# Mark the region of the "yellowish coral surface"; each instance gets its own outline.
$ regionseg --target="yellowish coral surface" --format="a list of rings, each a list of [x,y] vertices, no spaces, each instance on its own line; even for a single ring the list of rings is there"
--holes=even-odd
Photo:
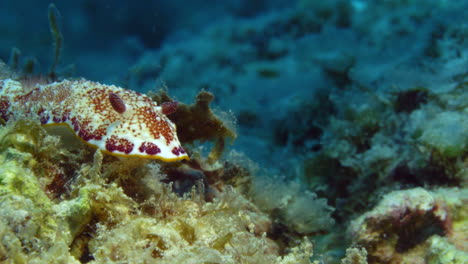
[[[153,161],[134,159],[123,159],[107,156],[98,151],[93,155],[93,149],[85,149],[69,152],[61,147],[60,142],[46,133],[38,123],[23,120],[9,123],[0,129],[0,140],[2,144],[0,156],[0,260],[4,263],[206,263],[309,263],[312,255],[312,244],[305,238],[289,248],[280,249],[277,243],[266,236],[265,232],[271,224],[271,219],[234,188],[227,186],[211,201],[205,201],[201,185],[181,197],[172,191],[171,185],[160,181],[166,177],[159,164]]]

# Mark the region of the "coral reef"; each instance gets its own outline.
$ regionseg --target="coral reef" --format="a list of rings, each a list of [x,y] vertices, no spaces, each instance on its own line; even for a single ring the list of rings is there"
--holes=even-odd
[[[324,232],[328,230],[333,226],[334,222],[331,216],[333,208],[328,205],[326,199],[318,198],[316,194],[305,189],[297,182],[286,183],[270,175],[267,177],[257,177],[253,184],[252,196],[255,203],[264,211],[276,214],[277,221],[289,229],[301,234],[310,234]],[[282,199],[271,199],[271,193],[274,193]]]
[[[29,128],[26,133],[19,133],[18,125],[24,128],[32,123],[22,123],[0,129],[3,149],[0,155],[1,164],[0,169],[0,201],[2,205],[0,215],[1,241],[0,258],[8,263],[57,263],[61,262],[72,263],[80,263],[68,254],[68,246],[73,240],[74,236],[87,222],[81,221],[89,216],[89,210],[85,201],[79,202],[64,202],[61,208],[57,208],[53,198],[48,195],[46,188],[46,181],[38,159],[42,159],[41,152],[48,152],[51,159],[56,141],[47,136],[45,132],[34,134],[42,128],[36,124]],[[23,145],[23,149],[13,147]],[[80,221],[66,221],[72,219]],[[12,147],[7,147],[10,142]]]
[[[348,248],[346,251],[346,256],[345,258],[341,260],[341,264],[367,264],[367,253],[365,249],[363,248]]]
[[[43,72],[52,80],[79,76],[148,94],[161,106],[161,110],[177,127],[177,133],[191,159],[172,164],[138,159],[102,156],[90,147],[62,137],[62,144],[32,120],[11,120],[0,129],[0,155],[5,175],[0,222],[0,261],[108,263],[128,262],[259,263],[442,263],[466,263],[468,160],[468,71],[468,27],[465,20],[468,1],[418,0],[245,1],[229,0],[217,3],[206,0],[196,0],[184,5],[160,0],[143,5],[127,2],[72,1],[49,8],[50,35],[44,15],[48,3],[36,1],[25,7],[13,1],[0,3],[1,24],[0,57],[9,60],[10,70],[0,63],[0,76],[35,85],[41,78],[22,75]],[[126,113],[118,96],[108,95],[113,109],[119,113]],[[44,59],[54,41],[56,45],[52,59]],[[74,62],[74,66],[65,67],[57,63],[61,60]],[[151,94],[162,86],[164,91]]]
[[[369,263],[426,263],[426,258],[436,263],[446,263],[448,255],[453,257],[453,263],[465,263],[468,259],[468,245],[466,239],[468,235],[466,227],[466,216],[468,212],[464,205],[468,200],[468,194],[467,190],[451,189],[440,189],[430,192],[420,188],[400,191],[395,191],[385,195],[381,202],[372,210],[364,214],[352,222],[349,233],[353,243],[366,249]],[[445,245],[445,250],[441,250],[441,243]]]
[[[98,150],[92,158],[92,149],[82,144],[82,148],[69,153],[61,144],[67,144],[50,135],[35,121],[22,120],[9,123],[0,129],[2,148],[0,155],[0,200],[2,205],[0,223],[1,236],[0,257],[3,261],[18,263],[118,263],[126,262],[137,263],[208,263],[310,263],[309,259],[312,254],[312,244],[305,238],[280,248],[275,241],[267,236],[272,224],[270,218],[234,188],[227,186],[215,196],[212,202],[206,202],[202,182],[181,197],[173,192],[171,185],[162,181],[166,177],[159,164],[145,160],[105,156]],[[60,171],[69,164],[76,170]],[[57,162],[58,157],[63,159],[53,167],[51,161]]]

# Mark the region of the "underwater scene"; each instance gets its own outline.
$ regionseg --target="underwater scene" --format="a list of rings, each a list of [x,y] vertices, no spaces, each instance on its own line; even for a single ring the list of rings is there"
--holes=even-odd
[[[315,0],[134,1],[106,0],[44,1],[0,1],[0,263],[60,263],[273,264],[468,264],[468,0]]]

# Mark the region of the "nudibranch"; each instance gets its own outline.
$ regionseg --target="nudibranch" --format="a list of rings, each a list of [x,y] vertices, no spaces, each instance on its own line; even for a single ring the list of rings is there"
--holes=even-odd
[[[176,133],[176,127],[165,115],[174,111],[174,102],[159,106],[146,95],[112,85],[105,85],[95,82],[84,80],[67,80],[46,84],[34,84],[29,81],[19,81],[11,79],[0,80],[0,117],[5,120],[23,118],[37,118],[44,126],[59,125],[67,125],[79,138],[109,154],[120,156],[133,156],[171,161],[189,159],[187,154],[181,146]]]

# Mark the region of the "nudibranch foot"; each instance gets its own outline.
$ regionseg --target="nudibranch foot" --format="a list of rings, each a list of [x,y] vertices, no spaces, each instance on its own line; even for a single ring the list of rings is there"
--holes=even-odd
[[[7,120],[13,118],[38,118],[43,125],[66,125],[83,141],[98,148],[108,154],[119,156],[133,156],[170,161],[189,159],[188,155],[182,147],[176,133],[176,126],[165,116],[176,110],[176,104],[160,106],[145,95],[115,86],[102,84],[85,80],[65,80],[48,84],[27,84],[11,79],[2,79],[0,83],[0,118]]]

